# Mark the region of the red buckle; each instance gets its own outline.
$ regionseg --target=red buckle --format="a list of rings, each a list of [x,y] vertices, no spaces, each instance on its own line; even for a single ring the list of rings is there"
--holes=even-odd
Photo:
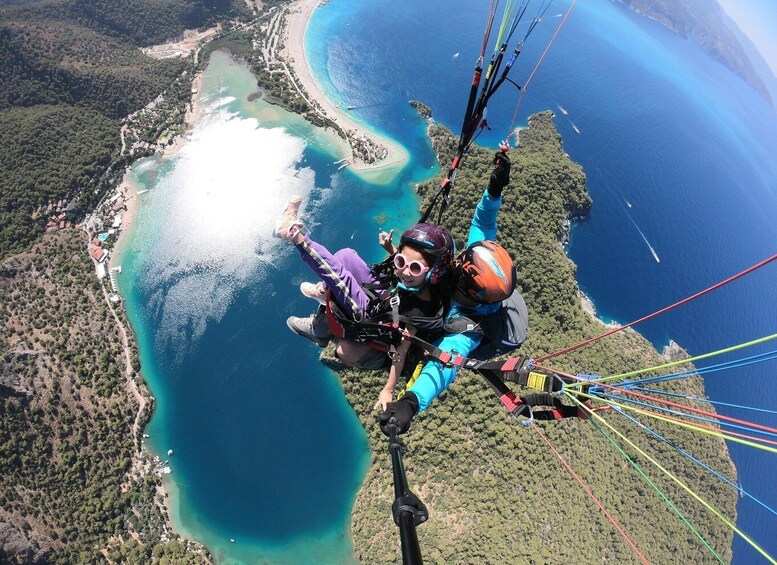
[[[511,371],[515,370],[516,365],[521,361],[521,356],[516,358],[511,358],[506,360],[503,365],[501,369],[503,371]]]
[[[510,391],[500,396],[500,400],[507,410],[512,413],[519,407],[523,404],[519,397],[516,396],[514,392]]]

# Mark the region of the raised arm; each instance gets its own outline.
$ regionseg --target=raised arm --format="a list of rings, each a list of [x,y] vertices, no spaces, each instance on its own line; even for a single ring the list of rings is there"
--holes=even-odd
[[[489,184],[476,208],[471,224],[467,245],[484,240],[495,240],[497,231],[497,216],[502,203],[502,189],[508,185],[511,165],[509,157],[504,153],[500,151],[495,154],[494,161],[495,166],[489,181]]]
[[[388,232],[381,230],[379,233],[378,239],[379,245],[391,255],[393,255],[397,250],[392,241],[394,230],[392,229]]]

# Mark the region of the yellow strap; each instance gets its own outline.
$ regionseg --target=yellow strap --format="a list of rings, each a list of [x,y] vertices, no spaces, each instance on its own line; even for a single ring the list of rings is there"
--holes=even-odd
[[[398,399],[402,398],[406,392],[410,389],[415,382],[419,376],[426,362],[422,359],[417,364],[411,377],[407,382],[405,386],[396,396],[397,400]]]

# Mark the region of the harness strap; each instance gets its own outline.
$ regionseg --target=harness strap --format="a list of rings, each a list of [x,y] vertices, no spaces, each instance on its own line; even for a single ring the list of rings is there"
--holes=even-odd
[[[381,351],[389,351],[393,342],[398,341],[400,332],[398,324],[389,324],[364,320],[356,321],[348,319],[340,310],[337,304],[333,299],[331,289],[327,291],[326,314],[327,326],[335,337],[369,344],[372,347]]]
[[[455,351],[449,352],[442,350],[434,345],[425,341],[417,336],[411,336],[412,341],[424,351],[428,357],[438,361],[447,367],[463,367],[478,371],[480,366],[486,362],[462,356]]]
[[[487,382],[507,411],[514,416],[524,415],[529,419],[524,423],[528,424],[535,420],[557,420],[572,417],[579,417],[579,412],[576,406],[567,406],[559,400],[558,395],[567,382],[563,377],[551,372],[541,372],[529,369],[532,360],[527,356],[514,357],[503,361],[489,362],[464,357],[455,352],[447,352],[415,336],[408,336],[411,340],[425,351],[428,358],[432,358],[448,367],[468,368],[480,374]],[[504,382],[509,381],[541,391],[527,395],[523,399],[515,394]],[[551,406],[551,410],[535,410],[534,406]],[[568,382],[577,382],[570,378]]]
[[[336,307],[332,297],[332,293],[331,289],[327,289],[326,297],[325,310],[327,326],[334,336],[341,339],[345,338],[345,329],[339,318],[335,315],[334,308]]]
[[[568,417],[578,417],[578,410],[576,406],[571,406],[565,405],[555,396],[546,392],[530,393],[522,398],[528,406],[534,407],[539,406],[548,406],[553,408],[550,410],[534,410],[536,420],[556,420]]]
[[[528,357],[522,356],[502,361],[485,363],[477,369],[481,372],[490,372],[501,377],[505,381],[514,382],[523,386],[549,393],[560,393],[567,381],[562,377],[552,372],[530,369],[531,361]]]
[[[392,322],[395,326],[399,326],[400,319],[399,310],[400,302],[400,298],[398,294],[393,294],[389,299],[389,303],[391,308],[391,312]]]

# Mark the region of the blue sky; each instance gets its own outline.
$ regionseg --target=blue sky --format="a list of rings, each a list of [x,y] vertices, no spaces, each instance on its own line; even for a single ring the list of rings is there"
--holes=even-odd
[[[777,76],[777,25],[777,2],[773,0],[718,0],[718,2],[729,16],[736,22],[739,27],[751,40],[763,56],[773,73]]]

